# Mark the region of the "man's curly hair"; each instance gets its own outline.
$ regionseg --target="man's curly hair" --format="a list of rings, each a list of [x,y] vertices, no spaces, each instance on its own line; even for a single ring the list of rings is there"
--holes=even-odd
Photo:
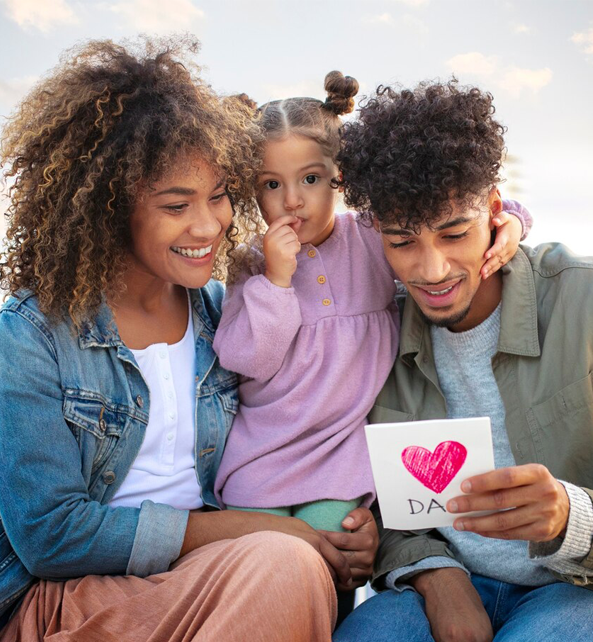
[[[461,204],[475,203],[484,193],[484,189],[494,187],[500,180],[499,172],[505,148],[503,136],[506,130],[493,118],[494,110],[492,95],[474,87],[460,87],[454,77],[446,83],[426,82],[420,84],[413,90],[380,86],[377,91],[361,108],[359,119],[345,125],[338,160],[343,175],[344,197],[348,205],[381,222],[396,222],[405,228],[416,230],[423,225],[430,226],[443,216],[451,213],[451,201]]]
[[[262,138],[250,108],[234,98],[220,99],[200,77],[200,69],[191,61],[200,46],[187,35],[163,39],[147,39],[119,46],[110,41],[93,41],[67,51],[56,68],[30,92],[6,124],[0,149],[0,161],[9,190],[7,246],[0,256],[0,284],[14,294],[25,288],[34,291],[44,312],[53,318],[69,315],[77,326],[92,317],[103,300],[122,291],[126,256],[131,246],[129,217],[140,190],[166,174],[178,158],[196,154],[223,176],[236,215],[226,237],[225,250],[232,252],[239,226],[256,227],[259,223],[252,186],[259,167]],[[224,248],[214,272],[217,277],[223,276],[225,253]]]

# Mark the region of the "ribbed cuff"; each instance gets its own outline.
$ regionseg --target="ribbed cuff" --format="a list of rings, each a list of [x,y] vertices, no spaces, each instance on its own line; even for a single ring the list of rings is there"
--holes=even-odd
[[[502,203],[503,211],[515,216],[519,219],[522,225],[522,232],[521,241],[525,240],[531,229],[533,223],[533,219],[529,211],[517,201],[509,199],[505,199]]]
[[[264,274],[251,277],[254,281],[259,282],[265,286],[269,290],[276,293],[281,296],[287,294],[294,295],[295,293],[294,287],[285,287],[279,286],[271,282]]]
[[[532,559],[536,559],[545,566],[561,573],[569,573],[574,572],[574,562],[580,560],[586,556],[591,549],[593,534],[593,504],[588,494],[579,487],[559,479],[565,488],[570,502],[570,508],[565,537],[555,539],[549,542],[529,542],[529,554]]]

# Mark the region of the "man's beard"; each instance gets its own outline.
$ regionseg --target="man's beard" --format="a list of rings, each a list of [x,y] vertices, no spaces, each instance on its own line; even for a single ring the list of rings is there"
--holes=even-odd
[[[462,322],[469,314],[471,307],[471,302],[464,310],[448,317],[443,317],[435,319],[428,316],[424,313],[422,309],[418,306],[421,316],[427,325],[433,325],[437,327],[443,327],[448,328]]]

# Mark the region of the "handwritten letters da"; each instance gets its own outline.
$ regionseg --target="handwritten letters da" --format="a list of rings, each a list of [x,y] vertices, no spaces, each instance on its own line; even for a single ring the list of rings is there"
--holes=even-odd
[[[453,515],[446,512],[446,504],[449,499],[462,494],[460,483],[470,476],[490,471],[494,468],[492,441],[489,418],[441,420],[366,425],[366,434],[376,488],[385,527],[402,530],[428,528],[451,525],[460,514]]]

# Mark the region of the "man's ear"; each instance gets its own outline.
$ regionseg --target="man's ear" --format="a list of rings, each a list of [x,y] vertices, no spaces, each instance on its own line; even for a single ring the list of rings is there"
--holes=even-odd
[[[490,230],[494,229],[494,226],[492,222],[492,219],[503,211],[502,197],[498,188],[492,188],[489,193],[488,198],[489,217],[490,225]]]

